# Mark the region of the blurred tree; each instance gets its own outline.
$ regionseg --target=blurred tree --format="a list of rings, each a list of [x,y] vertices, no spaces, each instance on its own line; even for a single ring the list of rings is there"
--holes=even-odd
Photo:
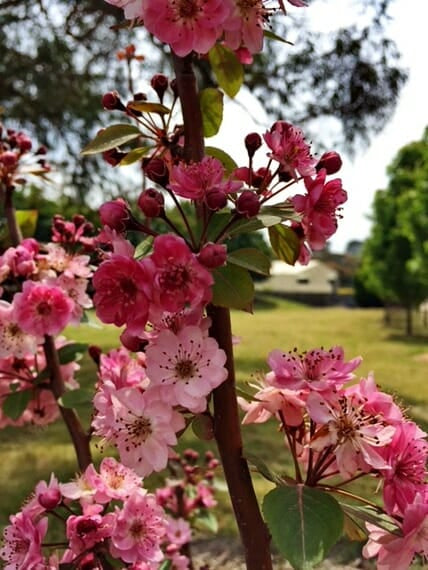
[[[428,297],[428,127],[421,141],[410,143],[401,149],[388,169],[389,181],[387,189],[377,191],[373,208],[373,224],[371,234],[364,247],[359,277],[366,288],[387,303],[398,303],[406,309],[406,334],[411,335],[413,330],[412,319],[412,310]]]
[[[101,0],[3,0],[0,4],[0,104],[8,121],[15,121],[17,127],[29,129],[51,149],[57,149],[56,156],[69,176],[69,184],[81,204],[91,196],[90,189],[108,196],[117,194],[117,178],[102,168],[99,159],[78,157],[78,153],[98,126],[102,124],[100,98],[103,92],[117,87],[126,96],[127,84],[122,65],[114,56],[114,52],[132,42],[138,42],[141,52],[151,53],[145,64],[145,75],[159,71],[168,72],[161,45],[149,41],[143,28],[115,30],[115,37],[107,27],[120,23],[122,11]],[[300,35],[294,46],[268,40],[267,52],[256,57],[255,65],[247,72],[247,83],[254,94],[261,99],[273,116],[290,119],[306,129],[317,143],[323,135],[314,135],[327,129],[314,129],[319,119],[335,117],[341,127],[338,138],[351,149],[382,128],[392,111],[406,75],[399,65],[399,58],[394,42],[386,37],[388,7],[393,0],[357,0],[361,10],[360,24],[328,34],[316,34],[308,29],[306,10],[293,10],[293,28],[301,18]],[[200,80],[206,84],[214,81],[206,61],[202,57],[199,61]],[[273,27],[276,33],[287,38],[287,18],[278,18]],[[325,10],[329,9],[328,0],[315,0],[325,3]]]

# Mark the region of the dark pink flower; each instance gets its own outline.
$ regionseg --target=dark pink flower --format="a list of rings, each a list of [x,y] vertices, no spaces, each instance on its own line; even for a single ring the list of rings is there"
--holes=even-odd
[[[297,351],[283,352],[277,349],[271,352],[268,357],[268,363],[272,370],[267,376],[268,383],[279,388],[285,388],[297,390],[308,389],[322,391],[338,388],[354,378],[353,370],[357,368],[362,360],[361,356],[348,361],[344,361],[344,353],[342,347],[336,346],[328,350],[320,349],[313,349],[300,355]]]
[[[132,494],[125,502],[122,510],[116,510],[115,523],[111,539],[110,551],[112,555],[128,563],[147,562],[160,562],[164,557],[160,545],[166,533],[167,521],[163,509],[157,504],[155,496],[141,490]]]
[[[273,10],[266,6],[267,2],[264,0],[252,0],[250,1],[236,1],[234,4],[234,9],[224,25],[225,29],[225,44],[233,50],[237,50],[242,47],[247,48],[249,52],[254,53],[261,51],[263,44],[264,29],[269,17]]]
[[[14,300],[14,316],[19,327],[26,333],[37,336],[50,335],[56,335],[66,327],[72,317],[74,306],[74,302],[58,287],[30,281],[26,281],[23,286],[23,292],[15,295]]]
[[[295,195],[291,200],[296,212],[302,215],[301,224],[305,232],[305,237],[313,249],[318,250],[323,248],[327,239],[333,235],[337,228],[337,208],[347,200],[347,192],[342,188],[341,179],[335,179],[325,183],[326,176],[326,172],[323,168],[318,174],[315,179],[305,178],[305,184],[308,194],[306,195]]]
[[[112,512],[105,516],[101,515],[102,507],[99,505],[91,505],[85,509],[83,515],[72,515],[67,518],[66,527],[66,535],[69,540],[70,548],[73,553],[77,555],[92,547],[110,537],[113,529],[114,520],[115,516]]]
[[[232,8],[230,0],[146,0],[142,4],[143,17],[146,28],[161,41],[170,44],[175,53],[180,56],[184,56],[193,51],[204,54],[212,48],[223,31],[223,25],[228,18]]]
[[[148,290],[150,279],[145,266],[141,263],[132,258],[121,255],[114,254],[110,259],[102,263],[94,275],[93,280],[95,291],[94,302],[97,315],[101,321],[121,326],[125,324],[131,329],[135,328],[139,332],[147,322],[148,306]]]
[[[213,283],[213,278],[211,274],[197,259],[196,255],[192,253],[183,239],[173,235],[167,234],[155,238],[152,255],[144,260],[153,276],[152,289],[152,301],[167,311],[174,312],[181,311],[188,304],[192,307],[210,302],[212,296],[211,287]]]
[[[292,178],[297,179],[299,175],[304,177],[315,175],[316,173],[315,167],[317,160],[313,158],[310,152],[310,147],[306,142],[300,129],[285,121],[277,121],[272,127],[264,136],[264,140],[272,151],[267,155],[279,162],[281,170],[286,173]]]

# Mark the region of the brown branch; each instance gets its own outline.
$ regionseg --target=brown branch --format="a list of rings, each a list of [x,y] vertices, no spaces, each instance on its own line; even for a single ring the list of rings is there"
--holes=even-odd
[[[261,515],[247,464],[242,453],[242,442],[235,387],[235,379],[230,314],[228,309],[211,306],[207,310],[212,320],[211,334],[227,354],[228,379],[214,391],[214,431],[235,515],[245,552],[247,570],[272,570],[270,550],[270,536]],[[173,54],[173,59],[184,122],[185,142],[184,152],[186,160],[201,161],[204,153],[202,118],[195,76],[193,70],[191,56],[180,58]],[[205,213],[199,208],[198,215],[203,217]]]
[[[75,410],[70,408],[65,408],[58,403],[61,415],[68,430],[75,449],[76,454],[80,470],[84,471],[88,465],[92,462],[90,447],[90,436],[84,430],[82,426]],[[58,354],[53,337],[46,335],[43,347],[48,369],[50,370],[51,389],[54,395],[57,400],[64,394],[65,390]]]

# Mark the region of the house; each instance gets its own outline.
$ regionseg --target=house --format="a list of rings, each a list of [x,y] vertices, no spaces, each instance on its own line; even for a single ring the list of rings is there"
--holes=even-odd
[[[261,291],[265,291],[291,299],[313,305],[329,305],[337,302],[337,289],[339,282],[339,272],[331,268],[324,262],[316,259],[311,259],[308,265],[305,266],[298,264],[294,266],[289,265],[282,261],[278,260],[273,261],[271,267],[270,278],[256,284],[257,289]]]

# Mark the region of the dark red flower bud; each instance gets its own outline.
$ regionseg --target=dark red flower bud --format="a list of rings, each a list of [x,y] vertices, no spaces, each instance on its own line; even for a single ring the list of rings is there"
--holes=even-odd
[[[76,225],[77,229],[79,227],[86,222],[86,220],[84,216],[80,214],[74,214],[72,218],[72,222]]]
[[[227,194],[221,190],[216,188],[212,188],[207,191],[205,195],[205,202],[210,210],[217,211],[225,207],[227,203]]]
[[[41,145],[38,149],[35,154],[38,155],[46,155],[47,153],[47,147],[43,145]]]
[[[249,157],[252,158],[257,150],[259,149],[262,144],[262,140],[259,134],[257,133],[249,133],[245,138],[245,144]]]
[[[278,173],[278,177],[281,182],[285,182],[286,183],[292,180],[293,177],[292,177],[288,171],[284,170],[280,170]]]
[[[342,166],[342,160],[340,156],[336,151],[330,151],[323,154],[320,159],[316,167],[317,172],[323,168],[324,168],[328,175],[334,174],[338,172]]]
[[[143,162],[143,168],[144,172],[149,179],[158,184],[164,187],[166,187],[169,182],[169,172],[167,166],[165,162],[162,158],[156,157]]]
[[[95,345],[91,345],[88,347],[88,351],[89,355],[97,366],[99,366],[100,362],[100,358],[102,354],[102,350],[99,346]]]
[[[158,96],[161,103],[163,102],[163,98],[166,91],[168,87],[168,79],[165,75],[161,74],[156,74],[152,77],[151,81],[151,85],[152,87],[156,92]]]
[[[135,93],[133,97],[134,101],[147,101],[147,96],[146,94],[142,92],[137,92],[139,93]]]
[[[32,142],[30,138],[26,135],[22,133],[20,133],[17,138],[17,142],[18,146],[22,153],[30,151],[32,147]]]
[[[203,247],[197,257],[200,263],[209,269],[213,269],[220,266],[224,265],[226,263],[227,255],[227,249],[225,245],[213,243],[206,243]]]
[[[174,96],[177,97],[178,97],[178,88],[177,81],[174,77],[174,79],[170,81],[170,87],[173,92]]]
[[[108,202],[102,205],[99,210],[99,213],[102,225],[106,225],[119,232],[123,232],[126,230],[127,224],[130,218],[130,212],[128,204],[121,198]]]
[[[105,109],[110,110],[123,110],[125,108],[120,99],[120,97],[117,91],[112,91],[104,94],[102,98],[102,104]]]
[[[39,504],[44,508],[49,511],[54,509],[61,503],[62,497],[60,490],[57,488],[50,488],[43,492],[39,495],[38,500]]]
[[[153,188],[149,188],[142,192],[139,197],[137,202],[138,206],[144,215],[149,218],[154,218],[160,216],[164,209],[164,197],[160,192]]]
[[[248,218],[253,217],[257,215],[260,209],[260,205],[259,198],[253,191],[247,190],[240,194],[236,202],[236,208],[238,212]]]
[[[213,452],[209,450],[205,452],[205,460],[208,462],[215,458],[215,456]]]
[[[76,531],[78,535],[84,535],[98,530],[100,523],[99,524],[96,520],[89,518],[83,518],[77,522],[76,527]]]
[[[117,150],[118,149],[112,149],[102,153],[102,156],[103,160],[112,166],[117,166],[126,155],[127,153],[122,152]]]
[[[18,156],[15,152],[11,151],[6,151],[1,154],[0,155],[0,163],[1,163],[7,168],[12,168],[17,165],[18,160]]]
[[[183,453],[184,458],[189,461],[195,462],[197,461],[199,457],[199,453],[196,450],[192,449],[185,449]]]

